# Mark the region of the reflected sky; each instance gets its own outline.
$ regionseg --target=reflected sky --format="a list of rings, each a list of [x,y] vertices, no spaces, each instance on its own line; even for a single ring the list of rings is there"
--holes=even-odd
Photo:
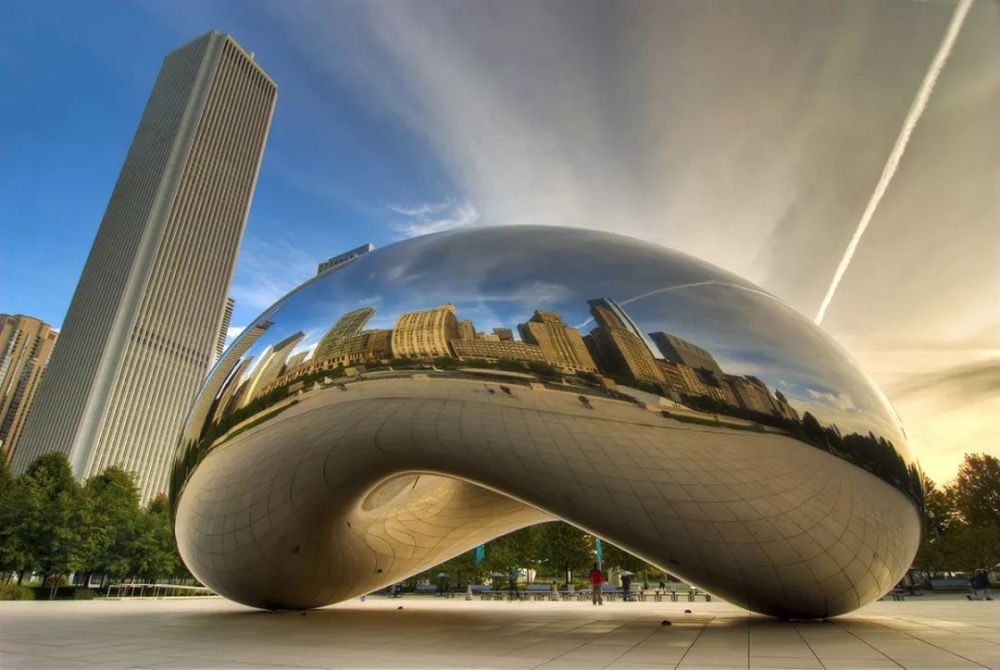
[[[516,329],[538,310],[558,312],[567,325],[577,326],[583,336],[595,327],[587,300],[608,296],[622,306],[645,334],[662,330],[709,350],[727,374],[756,376],[773,391],[780,390],[799,413],[810,412],[823,424],[835,424],[842,433],[872,433],[890,440],[908,463],[912,463],[901,425],[883,395],[828,335],[776,298],[736,276],[686,255],[640,241],[602,232],[550,227],[513,226],[452,231],[409,240],[366,254],[345,267],[314,278],[286,296],[254,322],[271,321],[272,325],[242,355],[258,358],[244,373],[248,377],[266,356],[269,347],[300,331],[304,334],[287,356],[312,351],[334,322],[347,312],[366,306],[376,310],[364,329],[393,329],[400,312],[427,310],[446,303],[455,304],[458,318],[473,320],[477,331],[490,332],[496,327]],[[238,347],[251,326],[232,346]]]

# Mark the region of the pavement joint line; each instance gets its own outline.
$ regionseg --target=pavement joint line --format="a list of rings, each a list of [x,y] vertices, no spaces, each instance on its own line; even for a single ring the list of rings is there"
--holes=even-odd
[[[658,628],[654,628],[641,639],[629,647],[624,651],[606,664],[601,669],[606,668],[610,666],[625,655],[638,647],[655,634],[662,633],[662,626]],[[643,619],[635,618],[629,621],[640,621]]]
[[[570,653],[579,649],[587,645],[590,641],[584,638],[584,641],[572,648],[565,651],[557,656],[547,659],[536,665],[532,666],[531,670],[535,670],[549,663],[556,661]],[[591,621],[586,622],[573,627],[563,632],[565,634],[595,623]]]
[[[712,621],[714,621],[717,615],[713,615],[700,629],[695,638],[685,650],[684,653],[674,666],[674,670],[677,670],[684,661],[684,660],[690,652],[696,645]]]
[[[856,634],[845,626],[841,626],[836,622],[832,622],[838,627],[843,629],[848,634],[857,639],[870,648],[890,661],[897,666],[905,670],[905,667],[893,658],[875,646],[865,639]]]
[[[986,670],[991,670],[989,667],[981,664],[957,653],[944,648],[930,641],[913,635],[905,629],[900,629],[899,632],[906,636],[929,645],[946,653],[955,656]],[[883,623],[879,622],[880,625],[892,632],[897,632],[893,629],[889,628],[889,626]]]
[[[747,608],[746,613],[746,646],[747,666],[747,670],[750,670],[752,661],[751,650],[751,637],[752,615],[751,611]]]
[[[815,659],[820,665],[823,670],[826,670],[826,666],[807,639],[802,634],[799,623],[794,623],[793,627],[798,637],[809,650]]]
[[[907,617],[897,616],[892,618],[895,620],[904,621],[947,633],[954,634],[953,628],[937,625],[916,620]],[[1000,646],[1000,641],[992,638],[976,638],[996,646]],[[973,625],[976,628],[981,628],[981,626]]]

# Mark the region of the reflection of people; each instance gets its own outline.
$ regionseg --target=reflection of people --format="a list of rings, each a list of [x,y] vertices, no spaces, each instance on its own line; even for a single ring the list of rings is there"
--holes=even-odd
[[[631,601],[631,591],[632,573],[624,573],[621,578],[623,594],[623,601]]]
[[[980,568],[976,570],[975,574],[970,581],[973,591],[973,595],[967,597],[970,600],[993,600],[991,590],[992,586],[989,580],[988,574],[985,569]]]
[[[590,572],[588,577],[592,587],[592,603],[595,605],[603,605],[603,595],[602,591],[604,580],[603,575],[597,564],[595,563],[593,568]]]

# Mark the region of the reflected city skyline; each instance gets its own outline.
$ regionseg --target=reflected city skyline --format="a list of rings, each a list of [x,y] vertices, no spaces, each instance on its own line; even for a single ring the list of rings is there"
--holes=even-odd
[[[336,601],[383,586],[516,527],[559,517],[726,598],[771,615],[815,617],[848,611],[884,593],[908,567],[919,535],[920,473],[892,407],[840,347],[814,324],[755,286],[688,256],[611,234],[537,226],[454,231],[414,239],[362,254],[313,278],[275,303],[239,337],[210,375],[190,416],[172,473],[171,498],[182,555],[195,573],[229,597],[262,607],[307,607]],[[314,576],[271,584],[267,572],[287,563]],[[415,486],[395,486],[402,476]]]
[[[619,300],[604,293],[588,294],[568,283],[536,280],[503,294],[504,282],[480,283],[480,292],[467,278],[449,295],[438,282],[421,282],[421,276],[438,260],[436,254],[402,263],[391,257],[398,247],[421,247],[419,239],[360,256],[311,280],[278,303],[262,317],[261,325],[294,318],[300,293],[319,306],[300,329],[271,344],[260,340],[261,326],[254,323],[230,350],[244,350],[237,359],[230,354],[213,374],[224,377],[207,412],[201,399],[201,436],[211,423],[224,424],[230,415],[265,396],[290,392],[345,376],[355,379],[366,372],[420,368],[440,371],[467,368],[495,368],[588,388],[616,397],[658,399],[668,412],[729,416],[786,433],[877,472],[916,500],[920,497],[915,464],[905,445],[905,436],[883,396],[861,374],[843,384],[843,368],[832,366],[821,375],[804,369],[815,364],[815,351],[805,358],[767,333],[780,325],[797,334],[816,335],[776,299],[736,278],[713,278],[652,288]],[[396,295],[351,284],[373,279],[393,280]],[[847,437],[879,454],[880,465],[864,464],[861,446],[843,447]],[[731,317],[726,327],[715,327],[723,308],[745,318],[742,324]],[[506,266],[482,264],[475,271],[493,277]],[[829,341],[823,343],[830,356],[847,357]],[[692,268],[705,272],[698,261],[681,256]],[[507,267],[525,266],[524,259],[509,259]],[[700,309],[692,319],[694,303],[719,307]],[[326,292],[319,287],[335,282],[337,290]],[[341,299],[351,308],[333,311]],[[198,440],[190,425],[185,439]],[[445,273],[456,262],[442,263]],[[784,317],[775,325],[774,312]],[[410,300],[411,291],[423,296]]]

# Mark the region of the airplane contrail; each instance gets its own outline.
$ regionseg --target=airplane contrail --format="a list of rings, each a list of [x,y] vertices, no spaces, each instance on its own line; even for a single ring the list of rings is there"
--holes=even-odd
[[[864,211],[856,229],[845,251],[815,318],[816,325],[821,323],[858,246],[859,242],[870,222],[896,172],[900,161],[906,149],[913,131],[924,111],[937,79],[947,60],[972,4],[973,0],[959,0],[953,13],[950,23],[912,103],[896,141],[884,167],[875,189]]]

